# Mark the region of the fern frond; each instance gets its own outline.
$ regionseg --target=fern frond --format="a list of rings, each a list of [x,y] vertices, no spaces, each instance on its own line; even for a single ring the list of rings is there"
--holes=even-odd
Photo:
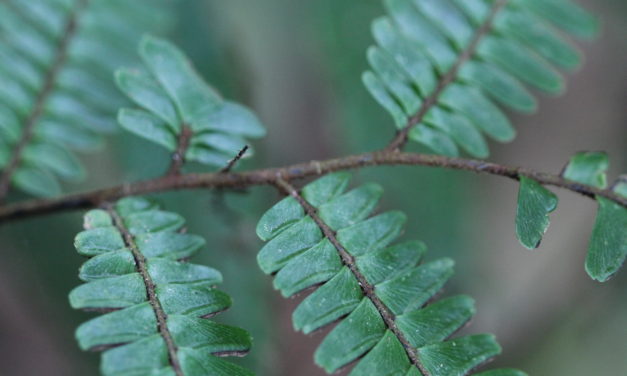
[[[75,245],[80,254],[91,258],[80,269],[79,277],[86,283],[73,290],[69,297],[72,308],[109,312],[80,325],[75,334],[82,350],[106,350],[102,356],[101,371],[102,375],[160,375],[193,376],[218,375],[231,376],[252,374],[244,369],[219,358],[224,356],[243,355],[249,350],[251,343],[250,335],[242,329],[216,323],[206,319],[229,308],[231,304],[230,296],[212,287],[221,282],[222,276],[217,270],[204,266],[181,262],[192,256],[204,246],[205,242],[201,237],[180,232],[185,220],[177,214],[160,210],[153,202],[139,198],[128,198],[100,210],[91,211],[85,215],[85,230],[77,235]]]
[[[485,158],[490,154],[484,134],[499,142],[510,142],[515,136],[515,129],[497,104],[521,112],[533,112],[537,106],[536,100],[525,85],[556,95],[564,90],[564,81],[557,68],[573,69],[579,65],[581,57],[578,51],[557,29],[582,37],[592,37],[597,24],[589,14],[567,0],[384,0],[388,15],[373,22],[372,31],[378,45],[368,50],[368,60],[372,69],[363,75],[363,81],[373,96],[392,116],[400,134],[392,148],[398,148],[407,138],[426,146],[436,153],[452,156],[459,155],[458,146],[474,157]]]
[[[596,197],[599,206],[596,220],[590,241],[585,267],[590,277],[601,282],[605,282],[621,268],[627,256],[627,209],[618,203],[602,197]],[[516,220],[516,231],[519,239],[524,246],[530,249],[537,248],[549,224],[548,214],[557,208],[557,199],[555,195],[535,181],[522,177],[520,187]],[[572,157],[562,174],[564,178],[577,183],[585,184],[595,187],[604,189],[608,186],[606,174],[609,164],[607,154],[600,152],[581,152]],[[627,175],[622,175],[612,185],[610,189],[618,195],[627,198]]]
[[[285,181],[279,185],[290,194],[263,215],[257,227],[257,236],[268,242],[258,254],[258,263],[266,274],[275,274],[274,285],[286,298],[313,286],[321,285],[302,301],[293,314],[294,328],[308,334],[338,320],[342,320],[326,337],[315,353],[315,362],[331,373],[363,356],[350,373],[354,376],[401,375],[463,375],[500,353],[501,349],[491,335],[477,335],[445,340],[471,319],[475,311],[473,299],[466,296],[457,296],[430,303],[433,297],[453,274],[453,260],[443,259],[421,263],[426,248],[423,243],[414,241],[390,245],[402,232],[406,216],[396,211],[370,216],[382,194],[381,186],[369,183],[345,193],[351,175],[344,173],[336,173],[322,178],[306,186],[299,193]],[[502,370],[501,375],[521,375],[519,371]]]
[[[222,168],[247,144],[246,138],[258,138],[265,135],[265,129],[255,115],[245,107],[230,101],[223,100],[217,92],[207,84],[195,70],[186,56],[179,49],[169,42],[153,37],[144,37],[140,44],[139,51],[146,69],[127,69],[119,70],[116,75],[118,86],[142,109],[122,109],[119,113],[118,119],[122,127],[136,135],[158,144],[175,154],[174,157]]]
[[[0,155],[0,200],[6,196],[11,185],[30,194],[38,196],[52,196],[61,192],[59,180],[74,181],[82,179],[86,173],[73,151],[90,151],[102,144],[101,134],[115,129],[115,122],[111,121],[120,104],[110,78],[115,67],[133,62],[133,55],[129,51],[142,33],[156,28],[166,17],[159,5],[147,0],[130,1],[122,0],[10,0],[0,3]]]

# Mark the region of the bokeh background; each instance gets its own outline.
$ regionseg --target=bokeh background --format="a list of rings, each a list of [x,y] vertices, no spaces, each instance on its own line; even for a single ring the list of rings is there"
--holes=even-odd
[[[468,293],[477,299],[478,315],[466,332],[494,332],[505,350],[494,364],[520,367],[533,375],[608,376],[627,375],[627,272],[602,285],[591,281],[582,269],[596,208],[594,202],[567,192],[559,192],[560,204],[540,250],[526,251],[515,241],[514,222],[517,185],[506,179],[422,168],[391,167],[356,172],[355,182],[376,181],[387,189],[380,209],[402,208],[410,217],[405,237],[425,240],[430,247],[430,258],[449,256],[457,260],[457,273],[443,294]],[[368,24],[383,11],[379,0],[328,0],[306,1],[280,0],[187,0],[172,9],[177,23],[168,36],[181,45],[207,79],[228,98],[243,102],[255,109],[269,129],[267,138],[255,144],[256,154],[240,168],[279,165],[377,149],[394,135],[390,119],[371,99],[360,83],[361,72],[366,68],[365,50],[372,42]],[[66,294],[79,283],[76,270],[83,261],[72,248],[73,237],[81,228],[81,213],[66,213],[0,225],[0,375],[97,375],[98,354],[80,352],[73,337],[75,327],[93,315],[71,310]],[[254,351],[240,362],[267,376],[324,375],[312,362],[312,353],[325,333],[308,336],[293,332],[289,315],[300,299],[284,300],[271,289],[271,281],[257,269],[255,257],[261,243],[253,233],[257,218],[280,197],[270,188],[255,188],[243,193],[196,191],[155,195],[168,209],[178,211],[188,219],[189,231],[206,236],[209,245],[197,261],[220,268],[226,277],[223,289],[234,297],[234,307],[217,320],[248,328],[255,338]],[[490,160],[557,173],[573,153],[584,150],[607,150],[612,157],[611,179],[627,169],[627,2],[620,0],[579,0],[602,20],[603,31],[598,41],[580,45],[587,57],[584,67],[569,77],[568,92],[559,98],[542,96],[540,110],[534,116],[513,116],[520,136],[508,145],[493,144]],[[128,134],[120,133],[110,139],[106,148],[86,157],[91,173],[88,183],[66,187],[68,191],[78,191],[156,176],[163,172],[169,158],[162,150]]]

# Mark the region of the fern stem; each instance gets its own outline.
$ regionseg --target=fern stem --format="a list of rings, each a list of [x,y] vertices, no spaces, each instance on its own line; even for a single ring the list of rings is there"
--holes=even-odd
[[[433,93],[427,97],[420,108],[417,113],[410,118],[404,128],[399,131],[396,136],[385,149],[388,151],[397,151],[401,150],[408,140],[408,134],[414,127],[421,123],[427,114],[438,102],[439,98],[446,88],[457,79],[458,72],[464,64],[472,58],[482,38],[490,32],[494,19],[500,10],[507,4],[507,0],[499,0],[494,3],[488,16],[483,24],[477,30],[466,49],[461,53],[455,63],[446,74],[443,75]]]
[[[32,109],[25,119],[21,137],[13,151],[9,161],[0,178],[0,202],[4,201],[10,190],[11,180],[13,175],[19,166],[21,162],[22,153],[33,137],[34,128],[44,111],[46,102],[53,90],[58,76],[67,59],[67,56],[71,42],[76,34],[78,27],[78,19],[81,12],[87,5],[88,0],[79,0],[69,16],[63,32],[63,36],[59,42],[56,55],[54,61],[49,69],[46,73],[42,87],[35,98],[35,102]]]
[[[428,372],[422,364],[416,350],[398,327],[395,320],[395,316],[390,310],[375,293],[375,287],[369,283],[367,279],[359,269],[355,259],[344,247],[337,238],[336,234],[322,219],[317,213],[317,209],[310,204],[291,184],[278,176],[274,184],[278,189],[291,196],[302,206],[308,216],[314,220],[324,235],[336,249],[343,263],[351,272],[358,282],[364,294],[373,304],[382,318],[386,326],[397,338],[402,345],[411,363],[419,369],[420,373],[424,376],[429,376]]]
[[[190,142],[193,135],[193,131],[187,124],[183,124],[181,132],[178,139],[178,145],[176,151],[172,155],[172,162],[166,174],[167,175],[181,175],[181,169],[185,163],[185,155],[190,145]]]
[[[495,175],[517,180],[522,176],[532,179],[543,185],[561,188],[592,198],[603,197],[627,208],[627,199],[608,189],[601,189],[571,181],[557,175],[539,172],[523,168],[501,165],[484,161],[415,153],[380,151],[320,161],[313,161],[284,167],[254,170],[239,173],[191,173],[164,177],[77,194],[72,194],[52,199],[32,200],[0,207],[0,222],[5,222],[10,220],[63,211],[97,207],[103,203],[125,197],[153,193],[187,189],[240,189],[254,186],[273,185],[277,176],[290,181],[316,176],[320,176],[336,171],[356,169],[373,166],[410,165],[443,168]]]
[[[115,210],[112,204],[106,202],[103,206],[112,217],[114,225],[122,235],[126,246],[132,253],[137,269],[143,280],[145,285],[149,303],[153,309],[157,320],[158,330],[165,342],[168,352],[169,360],[176,376],[184,376],[177,354],[177,347],[167,326],[167,316],[156,294],[156,287],[148,271],[147,263],[146,259],[137,246],[132,235],[128,230],[119,214]]]

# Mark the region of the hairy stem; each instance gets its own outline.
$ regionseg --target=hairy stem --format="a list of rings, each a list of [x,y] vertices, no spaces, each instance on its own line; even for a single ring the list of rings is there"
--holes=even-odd
[[[87,5],[87,0],[80,0],[69,16],[63,32],[63,35],[57,47],[57,53],[53,63],[46,73],[42,86],[37,95],[33,106],[30,112],[24,120],[22,134],[12,153],[9,161],[0,178],[0,202],[4,201],[9,192],[11,183],[12,176],[18,168],[21,162],[22,153],[33,137],[34,128],[43,113],[46,102],[53,90],[57,77],[65,63],[70,45],[77,31],[79,14]]]
[[[146,289],[148,300],[155,314],[157,321],[158,330],[166,345],[170,364],[175,372],[176,376],[184,376],[180,364],[177,353],[177,347],[167,326],[167,316],[159,300],[156,295],[156,287],[148,271],[147,260],[136,245],[133,235],[127,229],[122,219],[110,203],[105,203],[103,206],[112,217],[114,225],[122,235],[126,246],[129,248],[133,256],[137,269],[143,280]]]
[[[507,0],[497,0],[494,4],[489,15],[481,26],[475,33],[470,43],[447,73],[442,76],[434,92],[426,98],[421,107],[415,115],[410,118],[404,128],[398,132],[396,136],[385,149],[388,151],[400,150],[407,143],[409,132],[416,126],[421,123],[427,114],[438,102],[439,98],[446,88],[457,79],[457,75],[463,64],[472,58],[482,38],[488,34],[492,26],[494,19],[497,14],[507,2]]]
[[[559,187],[592,198],[603,197],[627,208],[627,199],[608,189],[602,189],[567,180],[560,176],[531,170],[475,160],[414,153],[407,153],[391,151],[379,151],[320,161],[313,161],[284,167],[254,170],[238,173],[192,173],[169,176],[83,193],[68,195],[53,199],[33,200],[0,207],[0,222],[54,212],[96,207],[103,203],[125,197],[173,190],[218,188],[225,189],[238,189],[262,185],[273,185],[278,176],[290,181],[310,177],[324,175],[335,171],[355,169],[373,166],[396,165],[411,165],[443,168],[495,175],[517,180],[522,176],[532,179],[543,185]]]
[[[322,219],[318,214],[316,208],[307,201],[302,196],[291,184],[279,177],[276,181],[275,184],[280,190],[296,199],[303,208],[308,216],[314,220],[324,235],[336,249],[343,263],[351,272],[358,282],[364,294],[373,304],[380,315],[387,328],[394,334],[402,345],[412,365],[418,368],[423,376],[429,375],[420,360],[416,350],[397,326],[394,315],[375,293],[375,287],[369,283],[367,279],[359,269],[355,259],[344,247],[337,238],[335,233]]]

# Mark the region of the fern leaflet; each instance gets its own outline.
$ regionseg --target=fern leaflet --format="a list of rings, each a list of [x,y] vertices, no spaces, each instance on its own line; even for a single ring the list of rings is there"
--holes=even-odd
[[[264,214],[257,227],[258,237],[269,242],[258,253],[258,264],[266,274],[275,274],[274,285],[286,298],[312,286],[321,285],[302,301],[293,314],[294,328],[310,333],[346,316],[325,338],[315,354],[315,362],[331,373],[363,356],[351,371],[350,375],[463,375],[501,352],[500,347],[491,335],[474,335],[444,341],[471,318],[475,311],[473,299],[466,296],[451,297],[432,304],[427,304],[453,274],[453,260],[442,259],[420,264],[426,247],[420,242],[409,242],[389,246],[401,233],[406,217],[401,212],[388,212],[368,218],[375,207],[383,191],[377,184],[367,184],[345,193],[350,174],[336,173],[322,178],[304,187],[299,194],[289,183],[281,181],[278,185],[290,195]],[[518,370],[498,370],[503,375],[522,375]]]
[[[233,102],[223,100],[196,72],[187,58],[177,47],[167,41],[151,37],[146,37],[141,41],[139,51],[145,66],[145,70],[133,69],[119,70],[116,75],[118,86],[142,109],[121,109],[118,118],[119,122],[126,130],[162,146],[174,153],[173,158],[177,170],[184,160],[194,161],[217,167],[224,167],[247,143],[244,137],[257,138],[265,136],[265,130],[254,113],[242,106]]]
[[[133,61],[128,46],[144,32],[153,29],[166,18],[160,5],[144,0],[135,1],[115,0],[36,0],[30,1],[11,0],[0,3],[0,79],[3,83],[0,92],[0,199],[5,199],[11,186],[37,196],[53,196],[62,192],[57,178],[69,181],[81,180],[86,173],[72,150],[88,151],[98,147],[102,142],[100,134],[114,130],[116,125],[110,119],[121,104],[114,99],[118,96],[109,76],[119,65]]]
[[[378,46],[368,49],[368,60],[372,69],[363,75],[363,81],[374,98],[391,114],[400,133],[389,149],[401,147],[406,138],[424,145],[437,154],[455,156],[459,154],[458,146],[474,157],[485,158],[490,154],[483,133],[500,142],[512,141],[516,132],[507,117],[494,102],[517,111],[533,112],[537,105],[535,99],[522,82],[555,95],[564,90],[564,82],[556,67],[572,69],[580,63],[579,52],[554,28],[558,28],[580,37],[591,37],[595,33],[596,23],[592,17],[578,7],[566,0],[384,0],[389,15],[373,21],[372,31]]]
[[[231,376],[252,374],[242,368],[219,358],[224,356],[243,355],[249,350],[251,343],[250,335],[242,329],[216,323],[206,319],[226,309],[231,305],[231,297],[212,287],[222,280],[221,274],[212,268],[181,262],[199,251],[205,243],[204,239],[180,231],[185,220],[177,214],[160,210],[153,202],[139,198],[128,198],[108,206],[103,210],[93,210],[85,215],[85,230],[77,235],[75,245],[79,253],[92,258],[81,267],[79,276],[85,283],[70,292],[70,302],[73,308],[108,312],[81,325],[75,334],[83,350],[106,350],[102,356],[101,371],[103,375],[127,376],[136,375],[183,376],[218,375]]]
[[[601,282],[605,282],[618,271],[624,263],[627,256],[627,207],[603,197],[596,197],[599,206],[596,220],[590,241],[585,268],[590,277]],[[517,234],[522,244],[528,248],[532,249],[537,247],[549,224],[548,214],[556,208],[557,202],[555,195],[531,179],[522,179],[519,193],[518,210],[516,220]],[[600,152],[581,152],[572,157],[562,173],[563,177],[576,183],[586,184],[595,187],[604,189],[608,186],[606,172],[609,165],[607,154]],[[612,184],[611,190],[620,196],[627,198],[627,175],[622,175]]]

